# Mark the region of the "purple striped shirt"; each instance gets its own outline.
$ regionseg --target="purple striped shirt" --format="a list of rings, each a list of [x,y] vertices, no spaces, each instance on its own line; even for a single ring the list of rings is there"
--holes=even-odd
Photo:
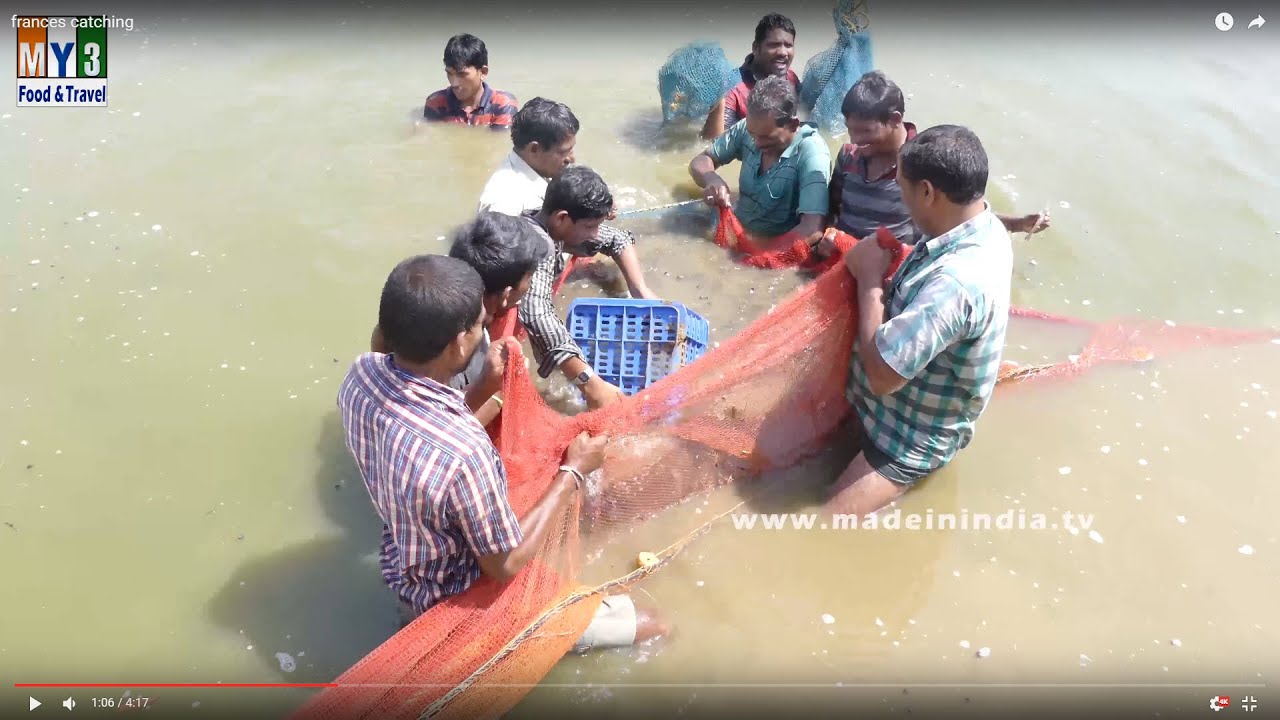
[[[390,354],[366,353],[356,359],[343,382],[338,397],[348,447],[357,464],[374,505],[384,522],[381,562],[383,579],[399,597],[422,612],[446,597],[465,591],[480,575],[478,557],[513,550],[523,541],[517,520],[507,498],[507,480],[501,458],[485,431],[466,406],[463,393],[428,379],[410,374],[395,364]]]

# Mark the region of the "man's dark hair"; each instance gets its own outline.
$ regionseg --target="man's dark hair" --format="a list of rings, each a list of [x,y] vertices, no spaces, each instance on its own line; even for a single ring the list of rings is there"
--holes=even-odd
[[[476,270],[462,260],[438,255],[421,255],[404,260],[393,269],[383,287],[377,319],[389,351],[412,363],[428,362],[438,357],[457,335],[474,326],[482,312],[483,284]]]
[[[970,129],[956,125],[940,125],[921,132],[903,146],[900,152],[900,171],[911,182],[928,181],[954,204],[966,205],[983,197],[988,179],[988,158],[978,137]]]
[[[791,82],[785,76],[771,76],[757,82],[750,92],[747,105],[749,114],[766,113],[780,126],[797,116],[797,96]]]
[[[567,168],[557,177],[549,183],[544,196],[543,211],[547,216],[560,211],[566,211],[571,220],[575,222],[585,219],[594,219],[607,217],[613,207],[613,198],[605,182],[596,172],[585,166],[575,165]]]
[[[761,18],[756,27],[755,34],[754,44],[758,45],[763,42],[767,34],[774,29],[780,29],[792,35],[794,40],[796,33],[794,23],[786,16],[776,13],[769,13]]]
[[[901,89],[881,71],[872,71],[863,75],[847,92],[842,103],[841,111],[844,116],[873,121],[888,122],[893,112],[905,113],[905,100]]]
[[[566,104],[539,97],[527,101],[514,117],[511,126],[511,134],[514,147],[520,149],[535,141],[544,148],[555,147],[579,132],[580,126],[579,121]]]
[[[488,65],[488,56],[487,49],[483,41],[471,34],[460,34],[449,38],[445,48],[443,58],[445,67],[450,69],[461,70],[467,67],[482,68]]]
[[[485,293],[497,293],[508,287],[516,287],[526,275],[532,273],[551,251],[548,245],[527,220],[495,212],[486,211],[479,214],[475,219],[459,228],[455,233],[449,256],[464,261],[477,271],[483,283]]]

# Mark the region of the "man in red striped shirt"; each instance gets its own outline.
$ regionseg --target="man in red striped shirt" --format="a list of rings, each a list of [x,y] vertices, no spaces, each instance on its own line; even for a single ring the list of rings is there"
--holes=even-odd
[[[717,138],[729,128],[747,116],[747,100],[757,80],[776,75],[786,75],[799,97],[801,81],[791,67],[795,54],[795,42],[796,32],[793,22],[785,16],[775,13],[770,13],[762,18],[757,25],[752,50],[739,69],[741,79],[710,112],[702,132],[702,138],[709,140]]]
[[[518,108],[517,100],[511,93],[492,89],[485,80],[489,71],[487,47],[479,38],[469,34],[460,34],[449,39],[444,52],[444,62],[449,88],[434,92],[425,100],[424,119],[430,122],[442,122],[489,127],[496,130],[508,130]]]

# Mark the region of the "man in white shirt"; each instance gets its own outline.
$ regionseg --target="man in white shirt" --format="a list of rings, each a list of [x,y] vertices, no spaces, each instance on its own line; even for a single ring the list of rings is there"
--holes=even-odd
[[[515,216],[541,210],[548,183],[574,162],[574,151],[580,126],[578,119],[565,104],[537,97],[527,102],[516,114],[511,126],[511,135],[514,148],[487,182],[481,194],[476,212],[492,211]],[[607,225],[600,225],[598,238],[605,246],[623,248],[617,255],[611,255],[626,282],[632,298],[658,299],[647,287],[634,245],[634,237],[629,233]]]

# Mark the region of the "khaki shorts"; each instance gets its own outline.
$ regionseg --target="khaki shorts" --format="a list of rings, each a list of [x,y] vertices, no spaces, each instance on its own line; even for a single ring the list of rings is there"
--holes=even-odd
[[[591,623],[571,649],[575,652],[584,652],[593,648],[609,648],[630,646],[634,643],[637,631],[637,616],[633,600],[627,595],[608,595],[602,601],[595,614]],[[401,624],[402,629],[414,620],[418,614],[408,603],[401,601],[399,605]]]

